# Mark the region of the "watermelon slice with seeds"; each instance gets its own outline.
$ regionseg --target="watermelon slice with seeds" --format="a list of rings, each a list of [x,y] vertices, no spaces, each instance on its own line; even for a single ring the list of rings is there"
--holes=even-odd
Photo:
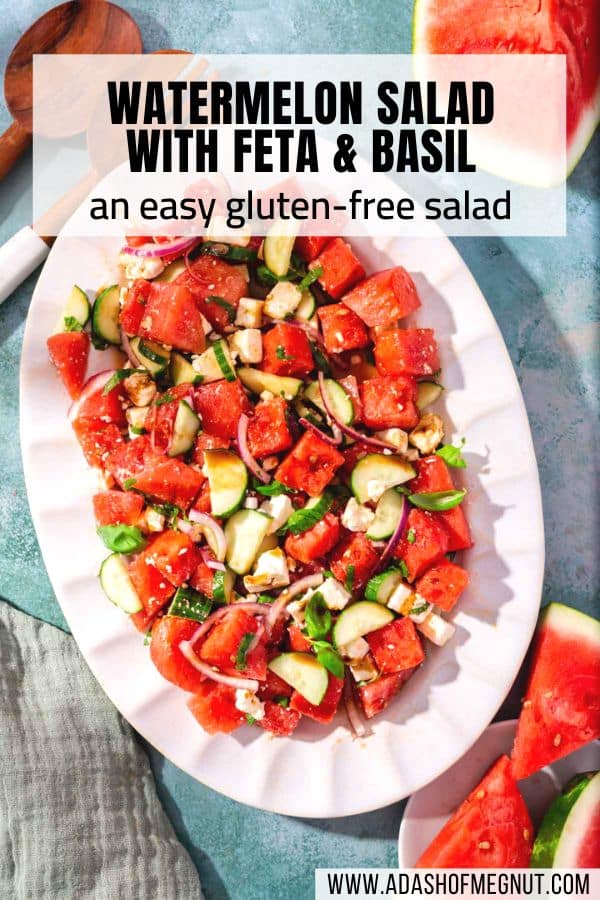
[[[554,801],[544,817],[534,844],[531,862],[531,868],[600,868],[600,772],[578,774],[569,782],[564,790]]]
[[[525,778],[547,765],[600,737],[600,622],[570,607],[552,602],[542,613],[533,646],[533,654],[529,678],[512,753],[513,775],[518,779]]]

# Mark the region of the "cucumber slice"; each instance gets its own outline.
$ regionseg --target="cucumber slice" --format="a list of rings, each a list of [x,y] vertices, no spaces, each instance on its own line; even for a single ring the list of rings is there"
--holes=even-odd
[[[224,529],[227,542],[227,550],[226,559],[229,566],[235,573],[242,575],[249,572],[257,556],[263,540],[267,533],[270,522],[270,518],[257,510],[243,509],[234,513],[228,521]]]
[[[378,602],[360,601],[346,608],[340,615],[333,629],[333,642],[335,646],[342,647],[363,636],[384,626],[394,620],[395,616],[389,609]]]
[[[186,453],[192,449],[197,434],[200,428],[200,419],[186,400],[182,399],[179,402],[173,429],[173,436],[167,455],[171,457],[177,456]]]
[[[243,367],[238,370],[238,375],[244,386],[254,393],[259,395],[265,391],[269,392],[276,396],[283,396],[285,399],[290,400],[296,397],[303,383],[300,379],[290,377],[280,376],[247,367]]]
[[[242,461],[235,453],[225,450],[205,450],[204,455],[204,466],[209,482],[212,515],[223,517],[229,516],[236,511],[243,501],[248,485],[248,475],[246,467]]]
[[[352,401],[350,397],[342,385],[333,379],[327,378],[325,381],[325,388],[328,404],[337,418],[343,423],[349,425],[354,421],[354,409]],[[313,382],[308,385],[304,392],[304,398],[310,402],[323,412],[326,412],[318,382]]]
[[[381,497],[377,504],[375,518],[366,533],[367,537],[373,540],[383,540],[389,538],[394,532],[399,523],[404,510],[406,498],[393,489],[388,489]]]
[[[333,498],[329,493],[325,493],[321,496],[310,499],[303,508],[295,510],[289,517],[285,525],[285,530],[293,534],[299,534],[311,528],[315,525],[324,517],[331,507],[333,502]]]
[[[366,600],[376,602],[385,605],[387,604],[392,594],[400,582],[402,577],[400,572],[396,569],[389,569],[381,573],[372,577],[368,582],[365,589],[365,596]]]
[[[92,316],[92,334],[98,342],[106,342],[110,344],[119,345],[121,341],[121,332],[119,322],[120,305],[119,298],[119,288],[116,284],[101,291],[94,301]]]
[[[190,362],[181,354],[174,350],[171,355],[170,364],[170,375],[172,383],[176,386],[183,383],[196,384],[202,383],[203,379],[201,375],[195,370]]]
[[[65,331],[82,330],[89,320],[91,313],[91,307],[86,293],[79,286],[74,285],[70,292],[63,310],[61,319],[56,329],[56,333],[61,333]]]
[[[137,434],[143,433],[146,419],[148,412],[148,407],[129,407],[126,411],[126,417],[129,425],[134,431]]]
[[[138,337],[133,337],[130,342],[131,348],[143,367],[152,375],[158,375],[163,373],[168,365],[170,360],[170,351],[160,344],[142,339]]]
[[[226,569],[225,571],[217,570],[214,573],[212,586],[213,594],[213,598],[216,602],[230,604],[233,599],[235,575],[231,570]]]
[[[435,402],[440,397],[444,390],[443,386],[435,382],[428,381],[418,382],[417,389],[417,396],[416,405],[420,411]]]
[[[177,617],[186,618],[202,623],[207,618],[211,611],[212,605],[211,599],[199,592],[191,588],[178,587],[168,611],[168,615]]]
[[[302,298],[294,314],[296,319],[308,323],[316,312],[316,301],[311,291],[307,289],[302,292]]]
[[[133,614],[140,611],[143,606],[132,584],[126,564],[119,553],[114,553],[105,559],[101,566],[99,575],[101,585],[106,595],[111,602],[128,614]]]
[[[219,340],[213,344],[212,348],[217,362],[224,378],[228,381],[236,381],[236,376],[233,360],[229,351],[228,344],[223,340]]]
[[[374,453],[361,458],[353,470],[351,476],[351,488],[360,504],[380,497],[387,489],[402,484],[416,476],[416,472],[411,464],[397,457]]]
[[[204,383],[207,383],[225,379],[229,381],[235,381],[236,377],[234,363],[227,342],[221,339],[208,347],[203,353],[198,356],[194,357],[193,367],[197,375],[199,375]]]
[[[180,258],[167,265],[160,275],[155,278],[154,281],[159,282],[165,282],[169,283],[175,281],[186,269],[184,258]]]
[[[319,706],[328,688],[328,673],[324,666],[311,654],[299,652],[282,653],[273,659],[268,665],[269,669],[298,691],[309,703]]]
[[[263,243],[263,253],[264,261],[273,274],[279,277],[285,276],[289,270],[293,248],[297,233],[296,223],[292,220],[276,222],[268,232]]]

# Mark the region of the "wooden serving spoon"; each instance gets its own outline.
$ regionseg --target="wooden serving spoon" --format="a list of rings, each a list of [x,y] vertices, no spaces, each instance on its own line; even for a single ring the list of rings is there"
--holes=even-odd
[[[44,14],[26,31],[17,43],[8,59],[4,82],[5,98],[13,122],[0,138],[0,179],[4,178],[31,142],[33,107],[32,91],[33,77],[33,55],[58,53],[67,54],[102,54],[141,53],[142,41],[138,26],[127,12],[106,0],[73,0],[55,7]],[[60,136],[67,137],[84,129],[87,123],[80,123],[75,116]]]

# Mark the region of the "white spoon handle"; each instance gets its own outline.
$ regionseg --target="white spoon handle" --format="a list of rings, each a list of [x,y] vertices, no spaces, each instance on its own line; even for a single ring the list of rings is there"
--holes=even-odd
[[[49,247],[34,231],[30,226],[25,226],[0,247],[0,304],[4,301],[37,267],[46,257],[49,251]]]

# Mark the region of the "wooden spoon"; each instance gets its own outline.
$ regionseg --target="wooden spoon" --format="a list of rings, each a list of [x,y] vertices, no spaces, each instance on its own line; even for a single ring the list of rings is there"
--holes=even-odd
[[[4,87],[7,106],[14,120],[0,138],[0,179],[4,178],[31,142],[33,108],[32,91],[33,55],[43,53],[84,54],[101,53],[106,54],[141,53],[142,41],[138,26],[129,14],[116,5],[105,0],[71,0],[51,9],[40,17],[21,37],[9,57],[5,74]],[[61,136],[66,137],[84,129],[86,123],[80,123],[75,119]]]

